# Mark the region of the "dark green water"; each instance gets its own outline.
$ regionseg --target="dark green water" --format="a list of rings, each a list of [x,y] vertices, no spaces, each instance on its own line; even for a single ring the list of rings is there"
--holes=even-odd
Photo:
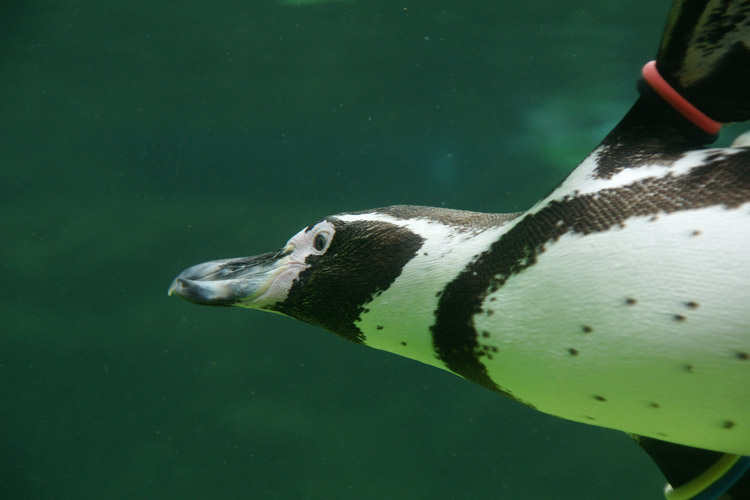
[[[165,295],[172,278],[186,266],[205,260],[274,251],[299,229],[327,214],[398,203],[424,204],[489,211],[518,211],[540,198],[597,144],[636,98],[634,83],[642,64],[655,54],[669,2],[375,0],[285,3],[271,0],[179,2],[75,0],[67,2],[5,2],[0,9],[0,315],[0,499],[661,499],[662,478],[646,456],[623,434],[571,423],[531,411],[441,371],[354,344],[286,318],[241,310],[201,308]]]

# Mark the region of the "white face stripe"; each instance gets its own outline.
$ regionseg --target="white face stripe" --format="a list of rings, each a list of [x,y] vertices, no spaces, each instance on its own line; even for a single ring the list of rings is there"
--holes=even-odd
[[[311,266],[305,262],[309,255],[320,255],[326,251],[335,233],[335,227],[329,222],[324,220],[309,230],[306,228],[301,230],[290,239],[284,247],[284,251],[290,251],[289,255],[285,256],[279,264],[279,271],[275,273],[273,280],[266,291],[251,302],[246,304],[239,304],[240,307],[264,308],[285,301],[295,281],[299,279],[300,274]],[[319,234],[325,236],[327,245],[321,250],[315,248],[315,239]]]
[[[435,321],[435,315],[440,293],[448,282],[452,281],[478,254],[485,250],[509,228],[511,224],[471,232],[463,228],[425,219],[402,219],[379,213],[337,215],[340,220],[348,222],[361,221],[387,222],[410,230],[425,240],[417,255],[403,269],[402,273],[390,287],[365,306],[368,312],[363,313],[357,325],[366,337],[365,345],[402,355],[424,363],[446,369],[445,364],[436,357],[429,328]]]
[[[301,230],[290,239],[284,249],[293,249],[291,255],[296,262],[304,263],[306,258],[310,255],[320,255],[326,251],[335,233],[335,226],[327,220],[323,220],[312,227]],[[319,235],[325,238],[326,244],[322,249],[315,248],[316,239]]]

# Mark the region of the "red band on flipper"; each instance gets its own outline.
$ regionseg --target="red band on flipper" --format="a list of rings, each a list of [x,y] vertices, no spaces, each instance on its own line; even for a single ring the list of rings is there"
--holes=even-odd
[[[672,87],[667,83],[659,73],[656,67],[656,61],[650,61],[644,65],[642,72],[642,76],[652,89],[684,117],[700,129],[709,134],[717,134],[721,128],[721,123],[710,118],[695,107],[684,98]]]

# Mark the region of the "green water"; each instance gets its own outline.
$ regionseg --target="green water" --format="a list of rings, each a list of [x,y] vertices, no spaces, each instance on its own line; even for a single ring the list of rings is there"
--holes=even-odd
[[[186,266],[205,260],[274,251],[300,228],[328,214],[400,202],[490,211],[524,210],[556,184],[608,131],[636,98],[634,83],[641,65],[654,55],[669,5],[667,1],[328,1],[74,1],[6,2],[0,8],[0,282],[0,499],[29,499],[661,499],[662,478],[646,456],[623,434],[567,422],[534,412],[444,372],[346,342],[330,334],[282,317],[241,310],[201,308],[165,295],[172,278]]]

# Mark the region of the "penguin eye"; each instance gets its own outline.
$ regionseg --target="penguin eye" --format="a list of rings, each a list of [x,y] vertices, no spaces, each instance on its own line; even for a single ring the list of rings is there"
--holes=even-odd
[[[315,250],[321,252],[325,250],[328,244],[328,238],[327,234],[321,232],[315,235],[313,242],[313,246]]]

